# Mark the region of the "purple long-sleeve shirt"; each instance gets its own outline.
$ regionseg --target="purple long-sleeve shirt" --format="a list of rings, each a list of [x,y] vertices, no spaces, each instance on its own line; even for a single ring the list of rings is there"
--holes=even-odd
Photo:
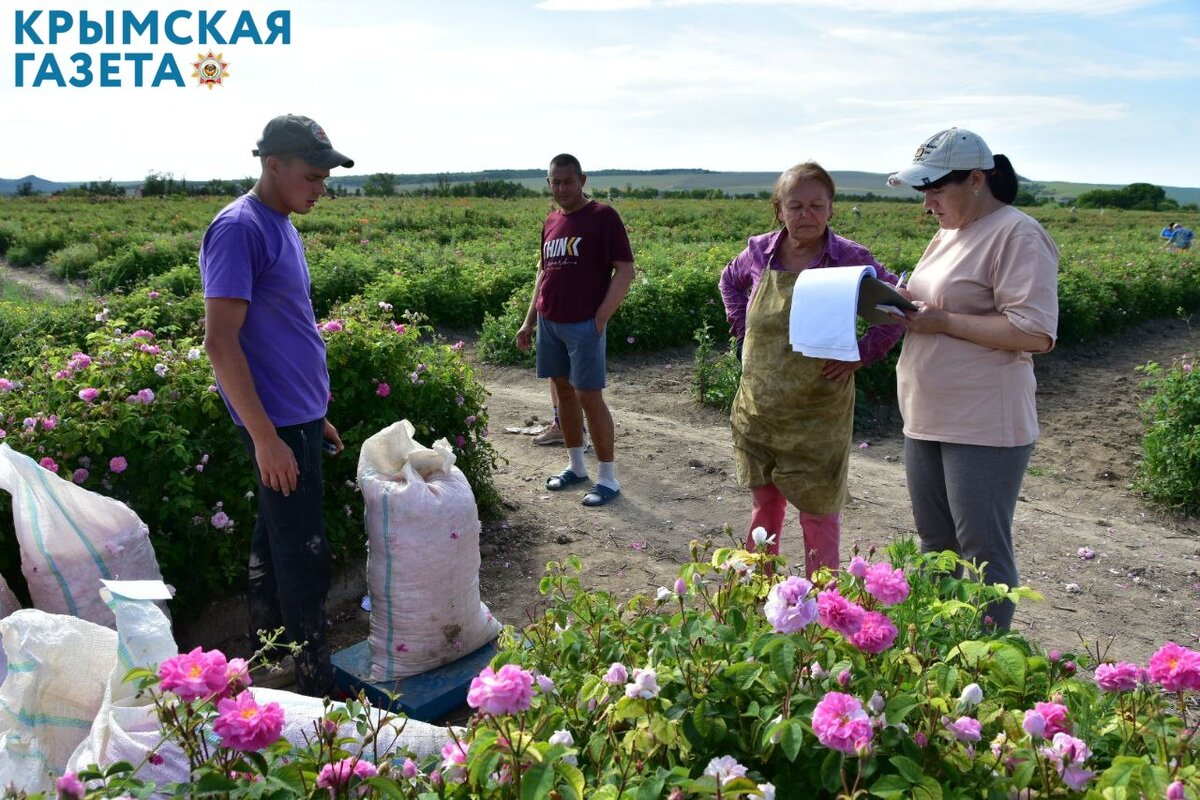
[[[745,322],[748,305],[765,269],[782,269],[775,258],[776,250],[786,231],[780,230],[751,237],[745,250],[727,264],[720,276],[719,286],[732,335],[739,339],[745,337]],[[827,230],[824,252],[808,268],[869,265],[873,267],[878,278],[894,286],[898,283],[898,278],[877,262],[866,247]],[[903,325],[872,325],[858,341],[860,360],[865,367],[883,358],[903,334]]]

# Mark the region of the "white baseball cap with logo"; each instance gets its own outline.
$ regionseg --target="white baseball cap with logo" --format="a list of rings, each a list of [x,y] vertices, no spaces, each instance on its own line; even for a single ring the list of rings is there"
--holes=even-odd
[[[888,185],[894,188],[906,185],[918,188],[933,183],[955,170],[991,170],[995,165],[993,155],[984,140],[973,132],[958,128],[951,128],[936,133],[918,147],[911,165],[890,176],[887,181]]]

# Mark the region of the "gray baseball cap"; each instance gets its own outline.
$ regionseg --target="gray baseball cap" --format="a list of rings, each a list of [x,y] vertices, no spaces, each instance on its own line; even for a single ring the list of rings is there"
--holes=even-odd
[[[993,155],[984,140],[973,132],[958,128],[952,128],[936,133],[918,147],[911,165],[890,176],[887,181],[888,185],[894,188],[906,185],[918,188],[935,182],[953,171],[978,169],[989,170],[995,167]]]
[[[310,118],[304,116],[285,114],[268,121],[252,155],[261,157],[273,155],[297,155],[316,168],[329,169],[337,166],[348,168],[353,167],[354,161],[333,148],[322,127]]]

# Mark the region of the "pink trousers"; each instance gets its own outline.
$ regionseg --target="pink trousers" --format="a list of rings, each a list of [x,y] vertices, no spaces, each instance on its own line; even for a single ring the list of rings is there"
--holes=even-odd
[[[806,574],[811,577],[816,570],[826,566],[835,570],[839,567],[840,513],[822,515],[799,511],[799,519],[804,538]],[[787,509],[787,500],[773,483],[751,490],[753,506],[750,527],[751,534],[758,527],[764,528],[768,534],[776,537],[768,549],[773,554],[778,554],[781,535]],[[747,536],[747,549],[752,552],[756,549],[752,535]]]

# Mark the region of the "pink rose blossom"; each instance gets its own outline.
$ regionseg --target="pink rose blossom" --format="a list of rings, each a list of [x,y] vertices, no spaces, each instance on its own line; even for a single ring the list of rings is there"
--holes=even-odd
[[[151,299],[156,299],[160,296],[158,292],[153,290],[148,291],[148,297]]]
[[[341,322],[337,320],[330,320],[320,327],[322,330],[329,333],[335,333],[343,330],[343,326]]]
[[[230,526],[231,522],[230,518],[223,511],[219,511],[211,517],[210,522],[213,527],[219,530],[224,529]]]
[[[506,664],[496,672],[489,666],[484,668],[471,682],[467,698],[468,705],[492,715],[502,715],[519,713],[529,708],[532,696],[532,687],[534,680],[532,674],[514,664]]]
[[[43,429],[48,430],[52,430],[58,426],[58,416],[53,414],[48,417],[42,419],[41,422]]]
[[[130,335],[130,338],[141,339],[147,341],[154,339],[154,333],[144,329],[139,329]]]
[[[376,393],[379,397],[386,397],[390,395],[391,391],[389,384],[385,383],[381,383],[377,386]]]
[[[851,643],[860,650],[867,653],[878,654],[890,648],[893,644],[898,634],[897,628],[887,616],[877,611],[866,612],[863,617],[858,631],[849,637]]]
[[[789,634],[799,632],[818,618],[817,601],[808,596],[813,586],[808,580],[795,576],[789,576],[785,582],[775,584],[770,590],[764,608],[765,616],[777,633]]]
[[[886,606],[894,605],[901,602],[907,598],[909,593],[909,585],[902,569],[893,569],[888,563],[877,563],[869,567],[865,579],[866,591]]]
[[[1150,659],[1148,665],[1150,678],[1168,691],[1182,691],[1188,689],[1200,689],[1200,654],[1172,642],[1163,645]]]
[[[1081,792],[1084,786],[1094,776],[1093,772],[1083,769],[1082,764],[1093,755],[1086,743],[1062,731],[1054,734],[1050,745],[1041,747],[1040,752],[1051,762],[1062,779],[1073,790]]]
[[[466,439],[461,435],[457,435],[455,439],[455,445],[460,449],[464,448],[466,444]]]
[[[410,779],[416,777],[419,773],[419,766],[411,759],[406,757],[401,768],[401,772],[404,777]]]
[[[219,650],[203,651],[201,647],[197,647],[190,652],[166,659],[159,665],[160,687],[163,691],[173,692],[183,700],[188,701],[224,693],[229,685],[228,672],[228,664],[224,655]]]
[[[463,781],[466,776],[467,747],[461,742],[451,740],[443,747],[441,753],[443,759],[440,773],[436,771],[430,775],[430,781],[436,785],[444,778],[450,781]]]
[[[161,348],[157,345],[149,345],[143,343],[137,348],[142,352],[151,355],[158,355],[162,353]]]
[[[84,353],[80,352],[75,352],[68,361],[68,366],[76,371],[86,369],[92,362],[91,357]]]
[[[846,571],[851,575],[857,578],[862,579],[866,577],[868,566],[868,562],[860,556],[856,555],[851,558]]]
[[[81,484],[85,482],[89,476],[89,471],[84,468],[77,468],[72,474],[72,481],[77,484]]]
[[[342,759],[337,762],[324,765],[319,772],[316,783],[317,787],[329,790],[331,797],[337,797],[340,791],[346,789],[354,778],[361,780],[378,775],[378,769],[374,764],[356,757]]]
[[[67,772],[56,780],[55,787],[61,796],[68,797],[81,798],[85,792],[85,787],[75,772]]]
[[[213,725],[213,731],[220,739],[224,747],[244,751],[258,751],[279,739],[284,723],[284,713],[279,704],[272,702],[260,707],[249,691],[244,691],[235,698],[226,698],[219,701],[217,708],[219,715]]]
[[[1166,791],[1166,800],[1185,800],[1186,796],[1185,791],[1185,787],[1182,781],[1176,780],[1169,785]]]
[[[1068,711],[1064,705],[1057,703],[1038,702],[1033,709],[1045,719],[1045,726],[1043,734],[1044,738],[1051,738],[1058,732],[1071,733],[1071,723],[1067,717]]]
[[[464,341],[460,339],[460,340],[456,341],[452,346],[452,350],[459,351],[463,350],[465,345]]]
[[[109,469],[115,473],[122,473],[127,469],[128,465],[127,459],[123,456],[116,456],[109,460]]]
[[[8,393],[14,390],[15,386],[11,380],[3,378],[0,378],[0,392]]]
[[[613,662],[610,666],[603,679],[607,683],[614,685],[623,684],[628,680],[628,675],[626,667],[621,662]]]
[[[652,669],[635,668],[631,676],[631,681],[625,685],[625,696],[632,699],[652,699],[658,696],[660,692],[660,688],[657,683],[656,671]]]
[[[1025,713],[1022,724],[1023,729],[1031,738],[1038,739],[1044,738],[1046,723],[1045,717],[1039,712],[1033,709],[1029,709]]]
[[[69,367],[55,372],[52,376],[54,380],[59,381],[68,379],[72,377],[73,371]]]
[[[45,457],[39,460],[39,465],[50,472],[57,473],[58,469],[57,463],[51,457]]]
[[[225,691],[226,696],[236,694],[249,687],[252,683],[249,666],[246,660],[241,658],[233,658],[228,661],[226,669],[227,687]]]
[[[818,618],[821,624],[848,637],[857,632],[862,623],[863,618],[866,612],[862,607],[842,597],[835,586],[822,592],[818,595]]]
[[[849,754],[855,754],[861,751],[869,750],[873,733],[869,717],[857,698],[843,693],[830,691],[820,700],[813,712],[812,727],[820,742],[823,746]]]
[[[981,737],[981,725],[979,721],[973,718],[964,716],[954,721],[946,721],[945,726],[955,737],[959,741],[965,743],[972,743],[980,741]]]
[[[96,388],[88,387],[78,391],[78,397],[83,401],[87,403],[91,403],[98,397],[99,392]]]

